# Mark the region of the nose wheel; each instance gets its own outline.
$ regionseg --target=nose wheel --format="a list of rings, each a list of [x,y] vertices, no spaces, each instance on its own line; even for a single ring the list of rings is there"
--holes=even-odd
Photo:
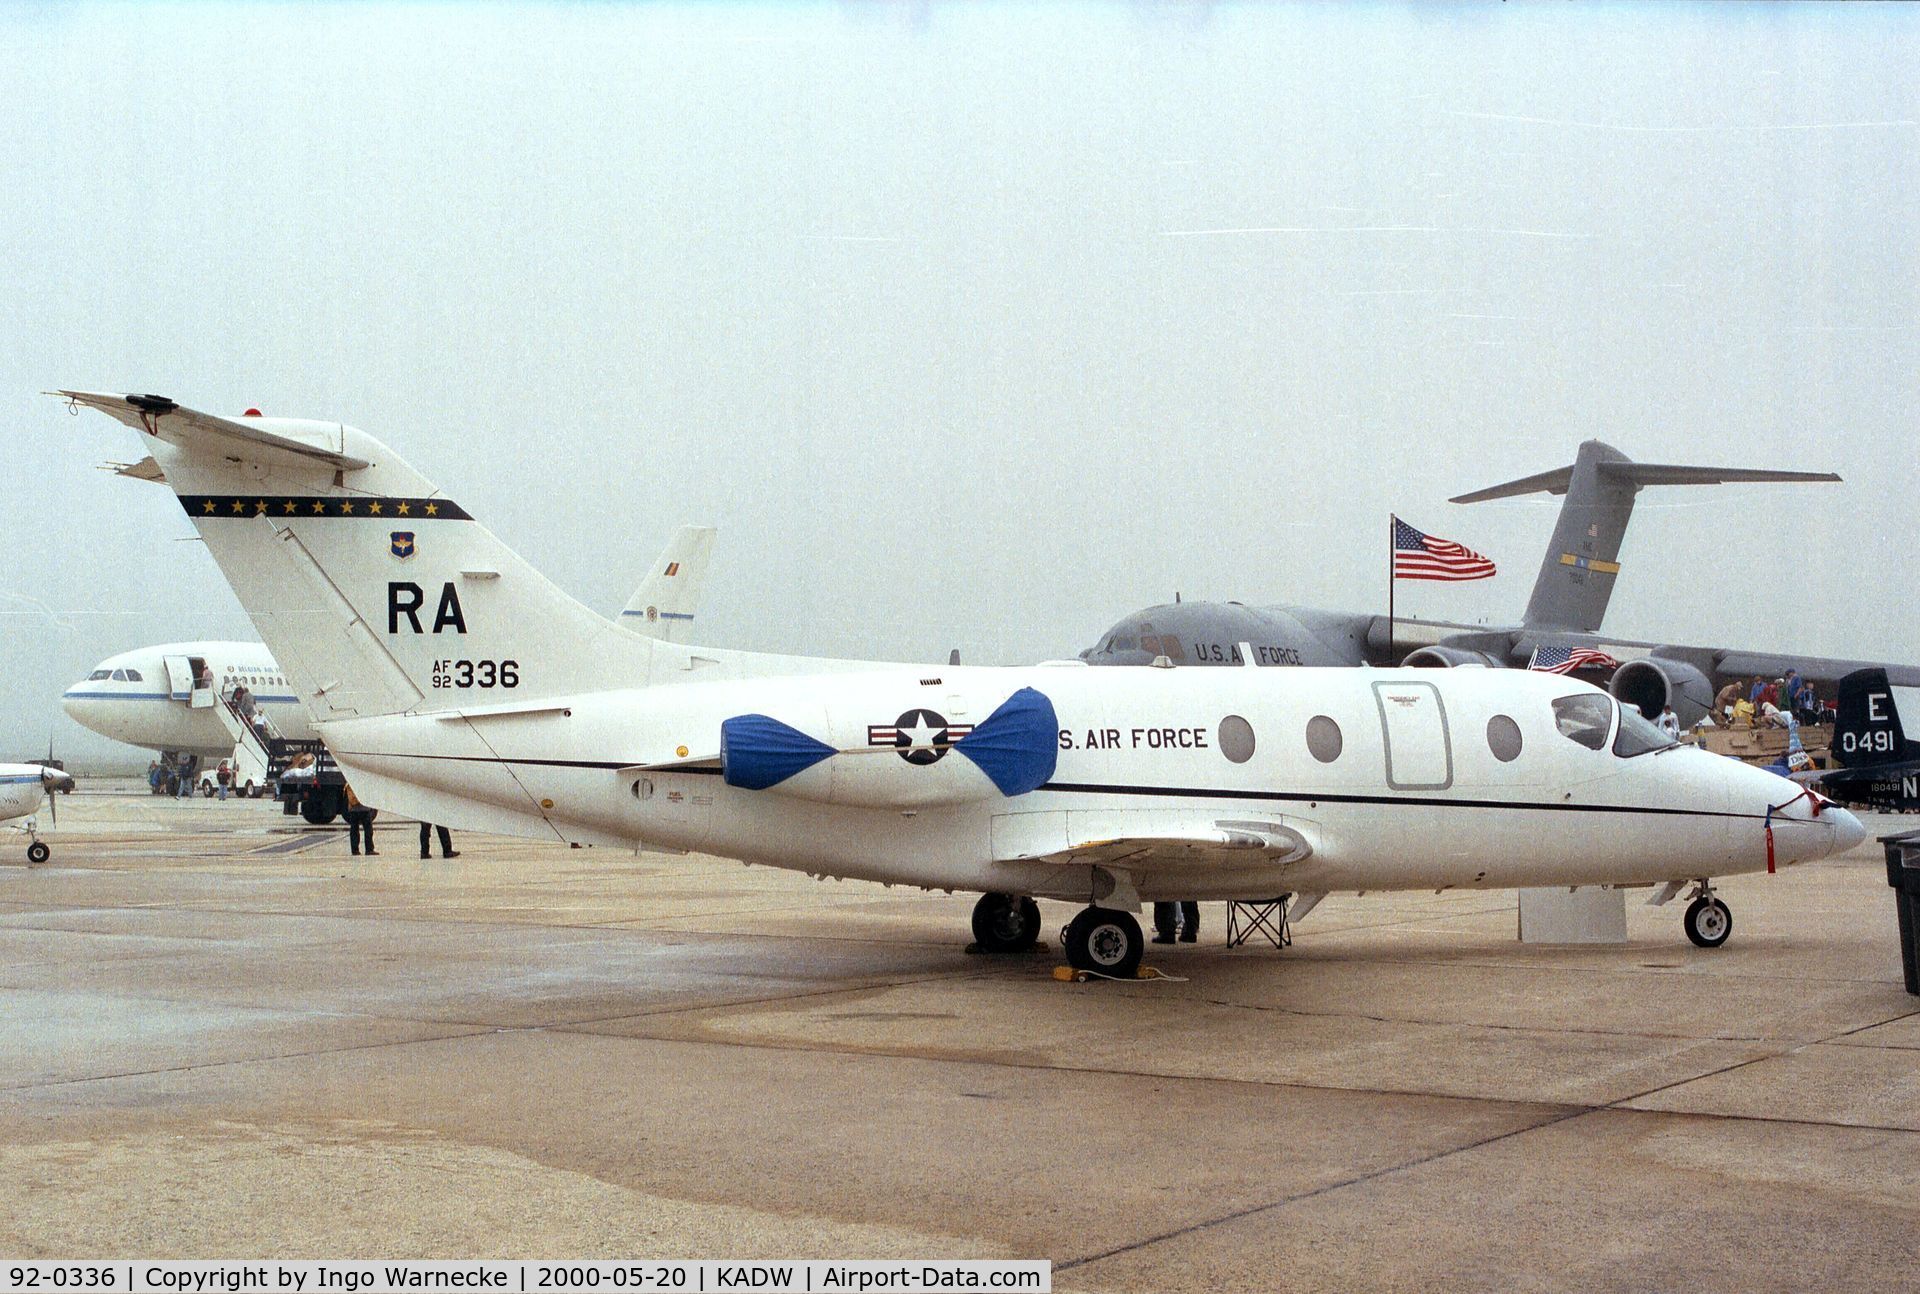
[[[1144,939],[1138,921],[1127,912],[1090,906],[1077,915],[1062,931],[1063,944],[1069,965],[1078,970],[1116,978],[1132,979],[1144,955]]]
[[[50,849],[48,845],[41,841],[36,840],[30,843],[27,852],[28,861],[32,864],[40,864],[46,862],[50,856]]]
[[[1724,944],[1731,935],[1732,923],[1730,910],[1703,881],[1696,895],[1686,911],[1683,922],[1686,935],[1694,945],[1704,948],[1717,948]]]
[[[1033,950],[1040,928],[1040,913],[1033,898],[999,893],[985,893],[977,903],[971,919],[972,930],[979,951],[987,953],[1019,953]]]

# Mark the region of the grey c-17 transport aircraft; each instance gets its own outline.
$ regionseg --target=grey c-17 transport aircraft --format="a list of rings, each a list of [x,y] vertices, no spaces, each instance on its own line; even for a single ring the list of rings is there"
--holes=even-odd
[[[1773,652],[1641,642],[1605,637],[1599,631],[1619,571],[1618,554],[1639,490],[1649,486],[1765,482],[1838,482],[1837,474],[1639,463],[1600,441],[1583,442],[1573,464],[1454,497],[1452,503],[1471,503],[1543,492],[1566,496],[1521,624],[1490,628],[1291,605],[1248,606],[1239,602],[1187,601],[1151,607],[1123,618],[1080,656],[1092,664],[1144,664],[1164,656],[1172,664],[1240,664],[1240,644],[1250,644],[1254,665],[1370,665],[1526,667],[1540,648],[1597,648],[1623,663],[1613,671],[1608,691],[1654,719],[1670,701],[1682,726],[1692,726],[1711,709],[1716,690],[1731,680],[1784,676],[1789,667],[1827,692],[1846,674],[1879,664]],[[1895,685],[1920,685],[1920,667],[1883,665]]]

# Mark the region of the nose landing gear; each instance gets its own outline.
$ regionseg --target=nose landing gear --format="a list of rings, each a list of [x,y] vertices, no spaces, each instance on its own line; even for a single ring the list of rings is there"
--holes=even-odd
[[[1701,948],[1719,948],[1729,939],[1732,928],[1732,920],[1729,908],[1718,898],[1708,879],[1702,878],[1697,884],[1692,901],[1684,913],[1683,924],[1687,936],[1692,943]]]

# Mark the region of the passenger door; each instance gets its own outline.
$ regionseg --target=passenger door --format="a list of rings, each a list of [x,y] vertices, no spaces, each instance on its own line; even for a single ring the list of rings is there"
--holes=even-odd
[[[184,656],[168,656],[163,658],[170,699],[177,701],[191,701],[193,686],[193,671],[189,659]]]
[[[1374,682],[1373,688],[1381,719],[1385,757],[1385,771],[1388,787],[1397,790],[1444,790],[1452,784],[1451,748],[1444,705],[1436,686],[1427,682],[1403,682]]]

